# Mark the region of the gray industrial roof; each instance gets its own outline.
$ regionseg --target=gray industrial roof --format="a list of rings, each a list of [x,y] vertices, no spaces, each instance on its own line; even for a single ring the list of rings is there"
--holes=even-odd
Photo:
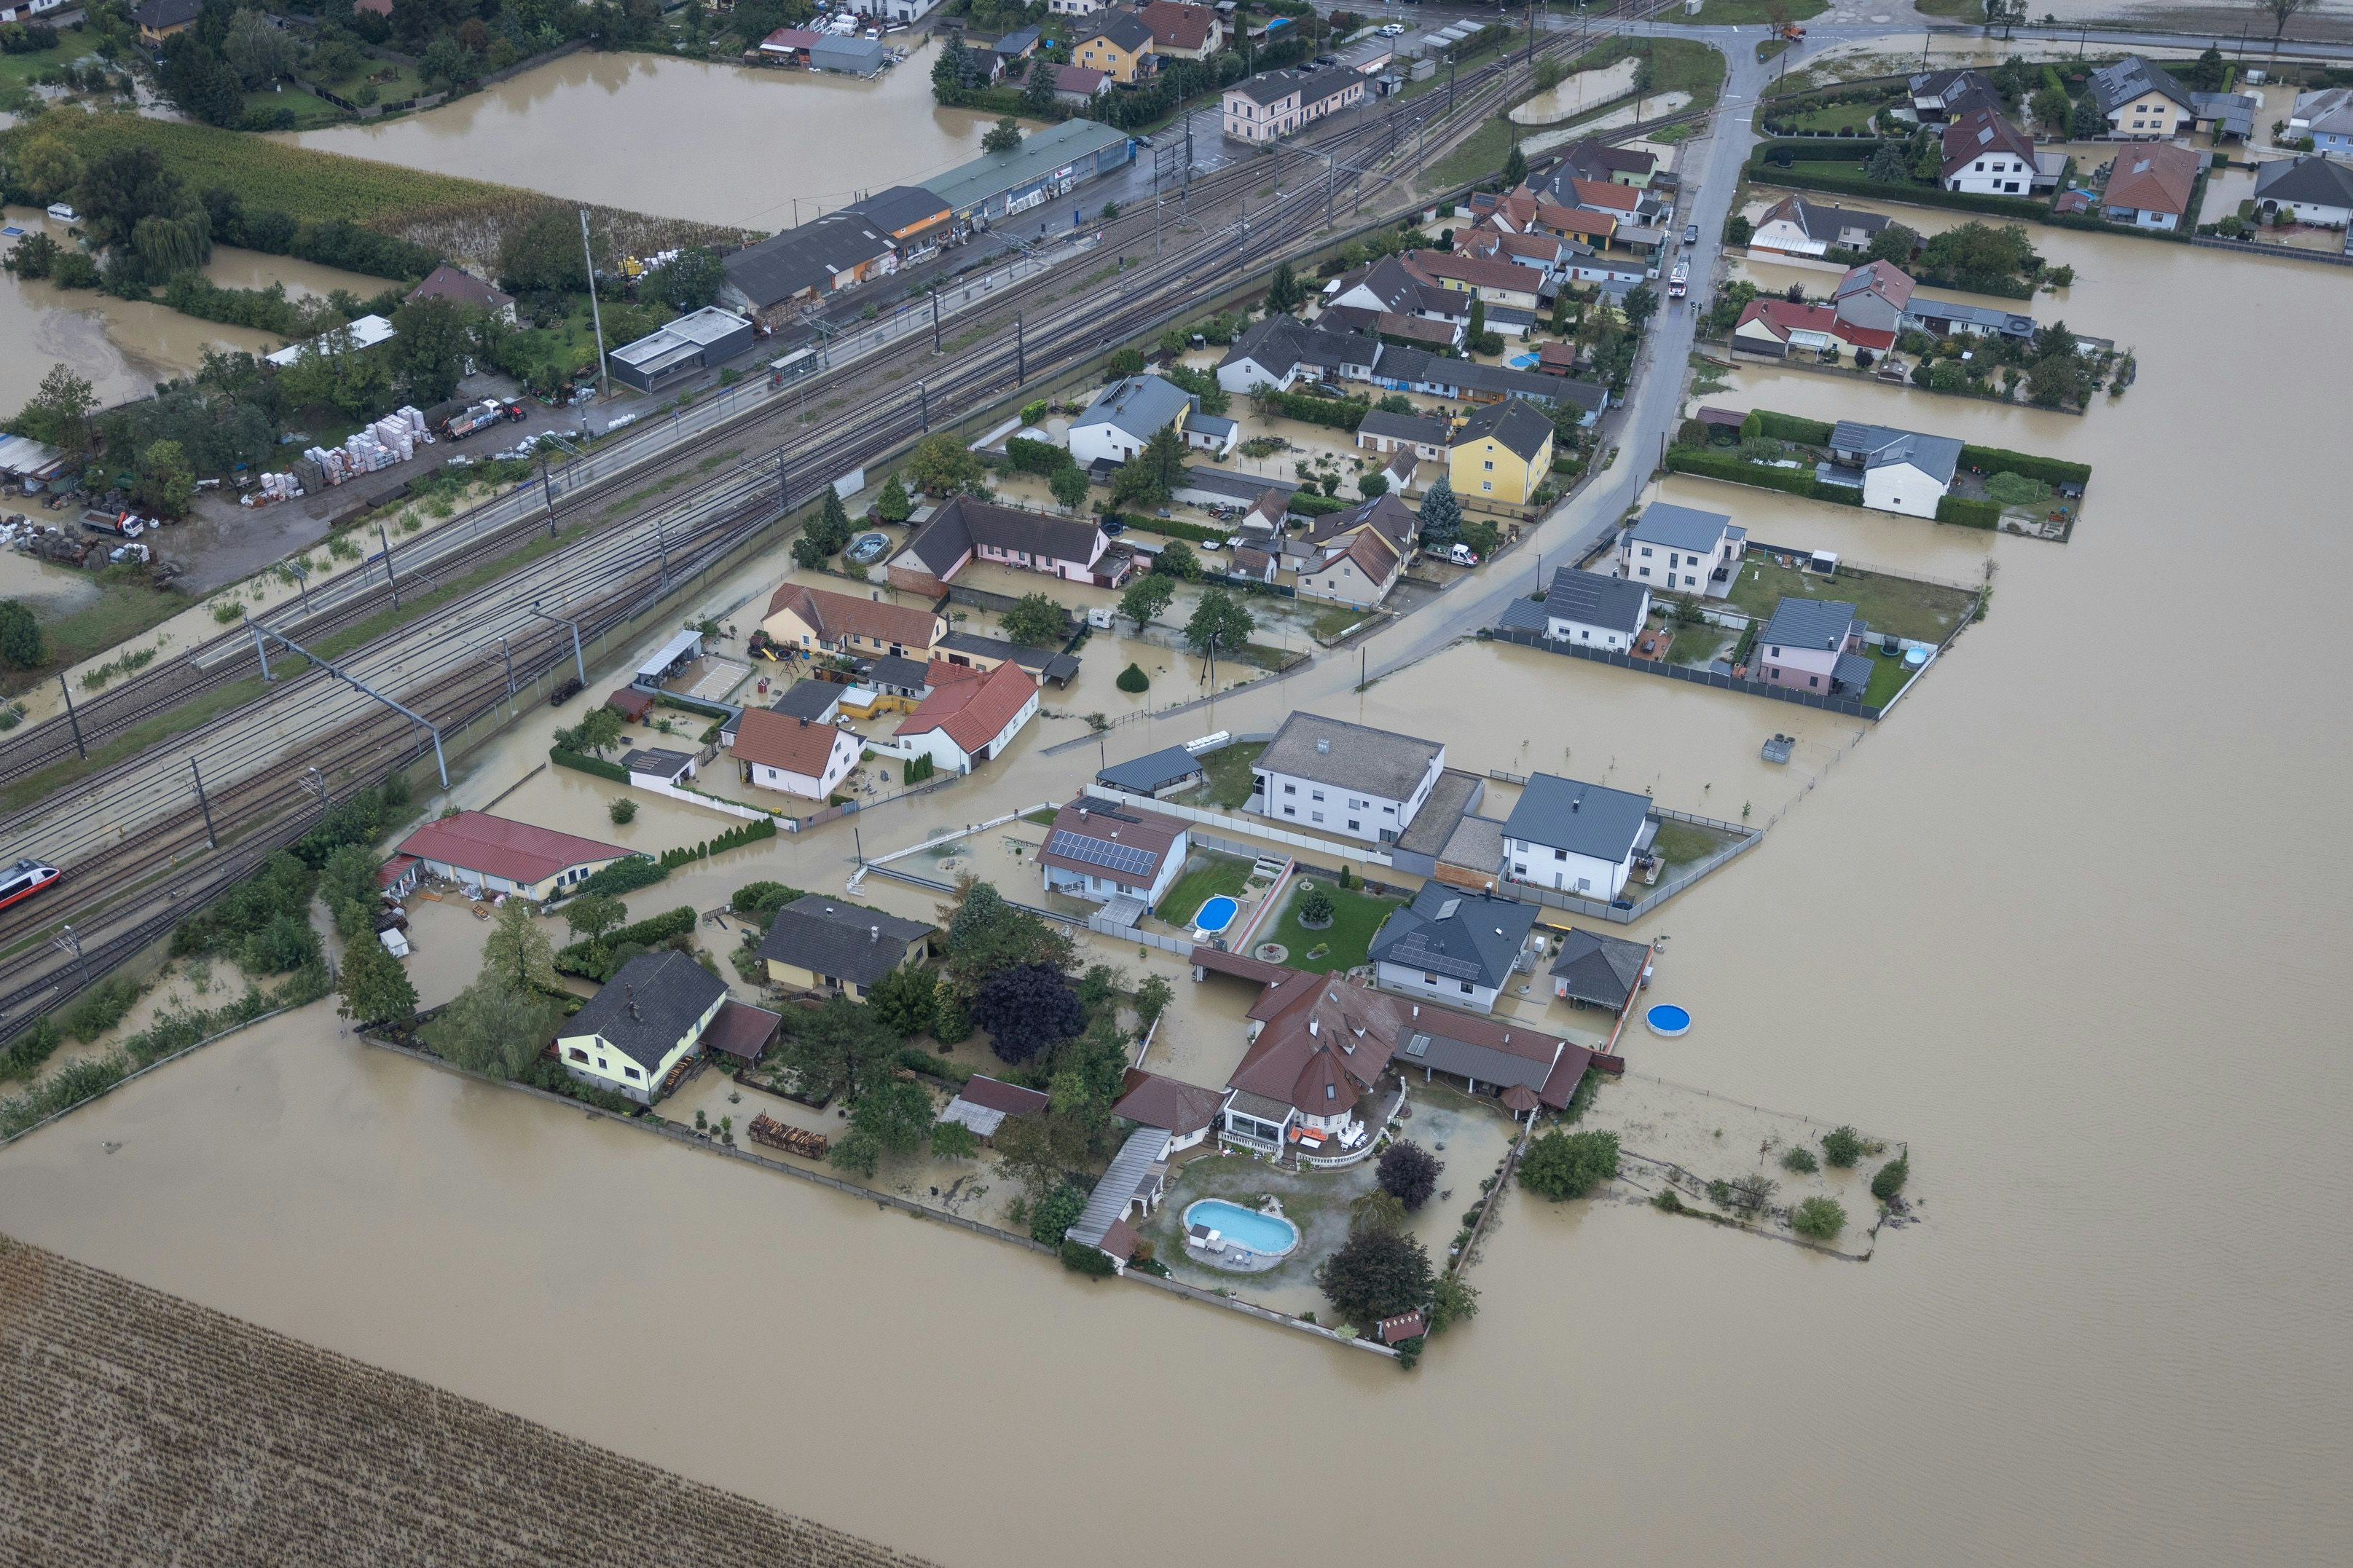
[[[1544,602],[1545,615],[1633,636],[1641,630],[1649,595],[1649,589],[1632,581],[1564,566],[1558,569]]]
[[[1841,648],[1854,626],[1857,610],[1852,603],[1788,596],[1779,600],[1758,641],[1777,647],[1794,647],[1831,651]]]
[[[642,952],[629,960],[569,1022],[558,1026],[565,1038],[595,1035],[646,1069],[658,1069],[663,1058],[726,992],[726,984],[683,952]]]
[[[1835,425],[1830,445],[1837,452],[1860,451],[1865,455],[1864,468],[1877,468],[1905,461],[1944,484],[1949,486],[1958,463],[1963,444],[1958,438],[1921,434],[1855,421],[1841,420]]]
[[[759,949],[760,955],[862,986],[881,978],[905,959],[907,944],[933,930],[927,925],[826,895],[809,894],[777,910]]]
[[[1096,779],[1109,787],[1148,795],[1205,772],[1199,758],[1181,746],[1173,746],[1101,769]]]
[[[1028,186],[1065,165],[1097,157],[1111,147],[1125,144],[1126,134],[1093,120],[1073,119],[1028,135],[1019,148],[1003,153],[984,154],[926,184],[953,211],[965,212],[986,205],[990,199]]]
[[[828,290],[834,276],[888,255],[894,249],[889,228],[881,219],[847,207],[728,255],[722,262],[730,283],[760,310],[810,289]]]
[[[1728,516],[1664,502],[1654,502],[1644,510],[1634,525],[1631,537],[1637,541],[1680,550],[1712,552],[1718,547],[1731,521]]]
[[[1435,760],[1443,756],[1444,744],[1295,710],[1289,716],[1256,762],[1259,770],[1362,791],[1373,796],[1402,802],[1409,798]]]
[[[1560,952],[1550,967],[1550,974],[1568,981],[1567,996],[1619,1010],[1638,985],[1649,952],[1648,945],[1574,928],[1563,938]]]
[[[1419,969],[1489,989],[1503,986],[1535,919],[1535,908],[1510,900],[1432,882],[1426,883],[1410,904],[1390,913],[1374,937],[1367,954],[1371,961]]]
[[[881,40],[832,36],[828,34],[821,37],[809,49],[811,65],[818,68],[836,70],[861,75],[873,75],[884,68],[886,50]]]
[[[888,234],[946,216],[946,203],[933,191],[920,186],[899,185],[889,187],[853,204],[843,210],[865,216]]]
[[[1509,838],[1582,855],[1609,863],[1621,863],[1635,847],[1652,807],[1651,797],[1546,773],[1536,773],[1529,779],[1504,827]]]

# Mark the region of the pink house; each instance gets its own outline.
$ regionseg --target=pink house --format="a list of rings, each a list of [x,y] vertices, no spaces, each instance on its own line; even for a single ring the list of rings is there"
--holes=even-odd
[[[891,561],[888,571],[892,585],[913,592],[937,595],[974,559],[1106,587],[1120,586],[1134,558],[1124,547],[1114,551],[1099,525],[1092,520],[1053,517],[958,496],[942,507]]]
[[[1852,603],[1783,597],[1757,639],[1749,660],[1749,679],[1819,695],[1859,696],[1869,682],[1872,662],[1861,652],[1869,631]]]

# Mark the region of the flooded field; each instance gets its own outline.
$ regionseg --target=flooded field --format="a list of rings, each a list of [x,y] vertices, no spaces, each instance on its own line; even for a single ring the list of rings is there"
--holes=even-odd
[[[889,185],[919,182],[976,156],[992,115],[938,107],[932,99],[928,43],[913,58],[871,81],[808,70],[773,70],[623,53],[581,53],[550,63],[448,105],[383,124],[338,126],[284,138],[318,149],[512,184],[624,209],[771,231],[781,230]]]
[[[2079,271],[2067,317],[2139,348],[2140,383],[2081,419],[1758,372],[1719,398],[1944,429],[2094,465],[2086,518],[2070,544],[1965,538],[1895,517],[1824,520],[1865,560],[1955,576],[1983,552],[2000,568],[1991,616],[1878,728],[1515,648],[1464,643],[1356,690],[1347,658],[1174,720],[1122,725],[1106,748],[1128,755],[1219,729],[1265,730],[1293,706],[1448,739],[1455,765],[1603,779],[1715,816],[1775,823],[1764,844],[1630,933],[1671,935],[1656,993],[1694,1015],[1686,1038],[1629,1037],[1635,1071],[1907,1142],[1926,1223],[1887,1234],[1863,1266],[1617,1204],[1548,1206],[1512,1194],[1477,1273],[1482,1312],[1435,1345],[1416,1373],[1131,1286],[1083,1284],[1039,1258],[352,1045],[323,1005],[223,1042],[0,1152],[0,1230],[959,1568],[1100,1562],[1105,1536],[1093,1510],[1007,1510],[1008,1467],[959,1431],[919,1465],[878,1464],[947,1391],[969,1427],[1012,1412],[1029,1471],[1092,1493],[1290,1519],[1303,1494],[1380,1504],[1366,1465],[1399,1432],[1418,1440],[1394,1503],[1345,1546],[1364,1564],[1557,1560],[1567,1517],[1585,1554],[1815,1566],[1826,1561],[2332,1563],[2353,1529],[2340,1473],[2353,1390],[2353,1244],[2339,957],[2353,942],[2339,847],[2348,707],[2338,682],[2241,656],[2158,658],[2149,626],[2193,598],[2221,626],[2262,624],[2281,601],[2274,574],[2221,568],[2222,540],[2323,583],[2353,572],[2333,484],[2334,407],[2275,395],[2281,365],[2353,353],[2353,321],[2337,269],[2102,236],[2037,230],[2037,247]],[[1038,727],[977,778],[682,872],[639,899],[707,908],[754,875],[839,889],[862,839],[870,853],[1068,792],[1094,770],[1094,746],[1047,756]],[[653,844],[707,836],[718,819],[660,802],[613,830],[602,782],[545,771],[499,808],[591,835]],[[1214,1082],[1239,1048],[1233,1002],[1187,980],[1152,1064]],[[456,802],[487,805],[544,753],[544,709],[473,764]],[[1687,496],[1777,533],[1806,520],[1696,482]],[[589,1333],[633,1348],[593,1365],[538,1347]],[[874,878],[866,897],[915,913],[930,896]],[[686,613],[723,613],[775,581],[747,578]],[[1373,668],[1421,637],[1411,621],[1373,639]],[[1757,755],[1775,729],[1800,739],[1786,768]],[[2222,801],[2250,822],[2212,856]],[[2256,1160],[2265,1181],[2211,1180]]]

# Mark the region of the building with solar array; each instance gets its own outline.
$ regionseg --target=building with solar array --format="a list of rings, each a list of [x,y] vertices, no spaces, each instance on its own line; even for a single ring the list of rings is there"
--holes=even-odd
[[[1174,818],[1092,797],[1082,796],[1060,809],[1039,855],[1046,890],[1105,904],[1132,900],[1131,919],[1155,905],[1182,872],[1190,848],[1187,825]]]

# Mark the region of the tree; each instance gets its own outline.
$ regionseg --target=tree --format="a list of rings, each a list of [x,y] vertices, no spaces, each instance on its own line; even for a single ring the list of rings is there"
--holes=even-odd
[[[975,1157],[979,1148],[979,1138],[970,1128],[955,1121],[939,1121],[934,1123],[930,1134],[930,1152],[934,1158],[944,1160],[967,1160]]]
[[[1891,223],[1873,237],[1867,252],[1871,259],[1886,261],[1900,267],[1908,267],[1921,238],[1915,231],[1902,224]]]
[[[1326,1298],[1345,1318],[1363,1325],[1420,1308],[1430,1300],[1433,1276],[1427,1252],[1416,1237],[1393,1231],[1375,1229],[1354,1234],[1317,1269],[1317,1281]]]
[[[1812,1174],[1820,1169],[1819,1162],[1812,1151],[1801,1145],[1793,1145],[1784,1152],[1780,1162],[1784,1169],[1797,1174]]]
[[[689,247],[656,271],[651,278],[651,291],[660,301],[683,313],[706,308],[714,301],[726,279],[723,265],[718,255],[707,247]]]
[[[1724,239],[1726,244],[1736,246],[1746,246],[1753,237],[1754,230],[1752,222],[1745,214],[1735,212],[1727,218],[1724,233]]]
[[[892,523],[904,523],[912,514],[913,506],[898,472],[894,470],[888,478],[874,504],[874,514],[882,521]]]
[[[638,814],[638,805],[633,798],[624,795],[613,798],[608,804],[607,811],[609,819],[617,826],[625,826],[633,821]]]
[[[2226,63],[2218,47],[2210,45],[2196,60],[2186,68],[2177,68],[2175,73],[2191,90],[2216,91],[2221,89],[2226,74]]]
[[[180,442],[158,439],[140,454],[132,491],[132,501],[142,510],[166,519],[184,516],[195,496],[195,478]]]
[[[1920,268],[1965,289],[2005,286],[2022,277],[2031,277],[2042,266],[2022,226],[2010,225],[1996,226],[1971,220],[1928,238],[1920,253]]]
[[[1512,191],[1525,183],[1529,173],[1527,159],[1515,140],[1510,149],[1503,167],[1502,181],[1504,190]]]
[[[1186,642],[1196,653],[1206,654],[1213,647],[1231,658],[1246,646],[1256,624],[1253,616],[1223,587],[1211,587],[1205,592],[1185,628]]]
[[[25,186],[36,202],[44,204],[74,192],[85,169],[81,157],[58,137],[43,135],[29,140],[12,161],[11,175]]]
[[[1306,887],[1300,894],[1293,912],[1304,929],[1320,930],[1328,928],[1335,917],[1336,910],[1334,899],[1327,889],[1319,883]]]
[[[1059,1245],[1063,1238],[1063,1235],[1083,1212],[1088,1194],[1085,1188],[1074,1183],[1064,1183],[1055,1187],[1031,1205],[1031,1234],[1033,1238],[1048,1245]]]
[[[371,932],[353,941],[346,949],[338,982],[339,1015],[360,1025],[393,1021],[411,1017],[417,1008],[417,995],[401,964]]]
[[[501,1079],[516,1078],[535,1059],[556,1027],[560,1013],[553,1003],[530,991],[488,975],[456,998],[424,1032],[427,1043],[441,1057],[465,1070]],[[520,907],[512,900],[506,908]]]
[[[47,660],[44,631],[31,609],[17,598],[0,599],[0,665],[17,669],[36,669]]]
[[[1358,476],[1357,488],[1360,498],[1367,500],[1375,499],[1388,492],[1390,484],[1385,473],[1374,472]]]
[[[236,70],[193,29],[165,39],[157,80],[164,92],[185,113],[208,124],[224,127],[233,125],[243,116],[244,85]]]
[[[938,432],[919,441],[907,458],[907,471],[913,483],[926,494],[936,497],[946,496],[970,488],[980,480],[985,471],[978,458],[953,433]]]
[[[438,90],[452,90],[478,80],[481,73],[480,58],[470,51],[453,35],[445,33],[432,39],[418,60],[418,73],[427,86]]]
[[[1122,467],[1113,485],[1113,500],[1133,505],[1156,507],[1166,502],[1184,474],[1185,450],[1182,438],[1172,425],[1155,431],[1142,451]]]
[[[837,994],[815,1011],[790,1015],[787,1033],[779,1048],[778,1062],[797,1080],[802,1092],[813,1098],[843,1095],[855,1101],[889,1079],[895,1067],[900,1042],[878,1016],[849,998]]]
[[[1180,581],[1198,581],[1203,574],[1197,554],[1184,540],[1172,539],[1164,545],[1154,564],[1153,574],[1166,575]]]
[[[609,894],[591,893],[574,898],[565,907],[563,918],[576,940],[592,942],[628,921],[628,909],[621,900]]]
[[[1156,616],[1167,609],[1175,595],[1176,580],[1170,574],[1155,571],[1134,578],[1124,592],[1118,606],[1119,613],[1134,624],[1137,634],[1141,635]]]
[[[982,138],[982,151],[987,153],[1007,153],[1017,150],[1022,143],[1022,133],[1018,121],[1010,116],[1000,118]]]
[[[1021,98],[1023,110],[1035,118],[1042,118],[1050,113],[1055,105],[1055,66],[1042,52],[1030,59]]]
[[[2032,356],[2037,362],[2059,357],[2074,358],[2080,353],[2080,343],[2075,334],[2061,321],[2039,327],[2032,340]]]
[[[2274,22],[2274,58],[2277,57],[2285,27],[2290,21],[2308,9],[2313,0],[2251,0],[2258,13],[2269,16]]]
[[[2054,85],[2046,85],[2035,92],[2029,105],[2036,124],[2045,137],[2055,140],[2065,137],[2073,106],[2063,89]]]
[[[1616,1133],[1602,1131],[1568,1132],[1555,1129],[1530,1142],[1518,1168],[1520,1184],[1537,1194],[1556,1201],[1581,1198],[1601,1181],[1614,1177],[1618,1172],[1619,1146]]]
[[[1659,308],[1659,296],[1646,284],[1641,284],[1629,290],[1624,299],[1620,308],[1628,321],[1639,329],[1655,315]]]
[[[1368,1230],[1401,1231],[1407,1227],[1407,1206],[1394,1194],[1377,1186],[1358,1195],[1349,1205],[1349,1231],[1352,1236]]]
[[[2076,140],[2088,140],[2105,134],[2108,129],[2108,122],[2097,101],[2096,95],[2087,87],[2086,90],[2076,100],[2069,126],[2070,134]]]
[[[620,741],[625,724],[619,713],[609,707],[600,705],[585,714],[581,723],[571,731],[579,750],[599,756]]]
[[[923,1035],[932,1028],[937,1012],[938,981],[931,972],[918,965],[902,964],[889,971],[867,988],[866,1008],[879,1023],[902,1039]]]
[[[1018,963],[994,973],[979,988],[970,1010],[975,1024],[990,1033],[994,1053],[1001,1059],[1017,1064],[1029,1059],[1050,1047],[1076,1035],[1087,1026],[1086,1011],[1062,972],[1050,964]]]
[[[1089,488],[1087,475],[1073,463],[1058,467],[1048,478],[1049,488],[1056,501],[1066,510],[1075,511],[1085,500]]]
[[[1131,662],[1115,679],[1115,684],[1120,690],[1132,694],[1140,694],[1149,689],[1150,678],[1136,663]]]
[[[967,63],[965,47],[960,30],[944,33],[931,75],[935,100],[944,104],[955,104],[962,100]]]
[[[1441,1274],[1434,1280],[1431,1303],[1428,1315],[1429,1332],[1433,1335],[1442,1332],[1454,1323],[1475,1317],[1479,1309],[1479,1291],[1456,1274]]]
[[[265,86],[291,70],[296,52],[293,36],[269,24],[259,12],[241,6],[232,16],[221,45],[222,55],[248,89]]]
[[[383,351],[390,355],[393,367],[410,402],[422,405],[443,401],[453,395],[474,348],[471,311],[452,300],[427,299],[405,302],[390,316],[396,335]]]
[[[1280,264],[1270,280],[1265,300],[1269,313],[1290,313],[1295,311],[1303,300],[1304,291],[1288,261]]]
[[[1897,1196],[1908,1177],[1908,1156],[1900,1156],[1885,1164],[1873,1176],[1870,1189],[1873,1197],[1883,1203],[1890,1202]]]
[[[852,1105],[849,1132],[832,1146],[828,1159],[837,1165],[871,1177],[881,1157],[904,1156],[924,1148],[930,1140],[935,1118],[930,1093],[918,1083],[890,1079],[878,1084]]]
[[[92,385],[63,363],[57,363],[44,377],[37,393],[13,424],[24,434],[77,456],[88,450],[92,435],[90,416],[98,404]]]
[[[1902,142],[1883,142],[1874,149],[1865,166],[1865,177],[1873,182],[1891,184],[1904,184],[1910,174]]]
[[[988,978],[1002,970],[1023,964],[1043,965],[1064,973],[1075,963],[1075,950],[1071,939],[1038,916],[1007,903],[991,883],[973,881],[962,885],[959,900],[949,919],[943,950],[958,1000],[969,1002]]]
[[[533,921],[531,905],[520,897],[510,897],[500,907],[484,942],[480,984],[497,984],[521,990],[557,991],[560,986],[554,967],[552,948],[544,931]]]
[[[1059,644],[1070,636],[1070,615],[1060,604],[1040,591],[1024,595],[1002,616],[1002,630],[1006,637],[1016,643],[1032,647],[1047,647]]]
[[[501,246],[498,267],[501,286],[512,295],[586,292],[588,282],[577,217],[570,208],[551,205],[508,233]]]
[[[1377,1177],[1379,1187],[1398,1197],[1409,1210],[1419,1210],[1433,1194],[1443,1166],[1430,1152],[1409,1139],[1394,1142],[1379,1158]]]
[[[1135,347],[1128,346],[1115,351],[1108,360],[1108,367],[1113,375],[1119,377],[1131,377],[1140,374],[1144,369],[1145,363],[1142,352]]]
[[[1426,550],[1442,550],[1451,544],[1461,530],[1462,513],[1446,476],[1441,473],[1426,491],[1419,510],[1420,546]]]
[[[1134,994],[1133,1003],[1138,1020],[1139,1030],[1148,1032],[1155,1021],[1173,1000],[1173,987],[1164,976],[1151,973],[1139,984]]]
[[[1864,1152],[1862,1141],[1852,1126],[1840,1126],[1821,1137],[1824,1160],[1834,1168],[1852,1168]]]
[[[1799,1204],[1790,1215],[1791,1227],[1800,1235],[1815,1240],[1828,1241],[1835,1237],[1844,1227],[1847,1216],[1841,1205],[1825,1196],[1812,1196]]]

